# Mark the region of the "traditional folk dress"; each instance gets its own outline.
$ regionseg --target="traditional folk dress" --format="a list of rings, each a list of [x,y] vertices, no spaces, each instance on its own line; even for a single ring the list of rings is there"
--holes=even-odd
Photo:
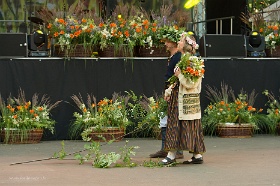
[[[202,154],[207,151],[204,144],[203,127],[202,129],[201,118],[200,95],[202,78],[199,78],[197,82],[193,82],[185,78],[181,73],[178,77],[179,81],[175,87],[171,86],[165,91],[165,95],[170,97],[168,104],[168,117],[166,134],[165,149],[166,151],[185,150],[191,153]]]

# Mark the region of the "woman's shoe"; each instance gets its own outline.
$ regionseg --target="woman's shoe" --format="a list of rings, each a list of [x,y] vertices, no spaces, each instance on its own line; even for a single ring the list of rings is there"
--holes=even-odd
[[[183,164],[202,164],[203,162],[203,158],[202,157],[198,158],[192,157],[191,160],[184,161]]]
[[[166,156],[164,160],[167,160],[165,161],[161,161],[160,164],[163,165],[169,165],[175,163],[176,163],[176,159],[171,160],[171,159],[167,157]]]

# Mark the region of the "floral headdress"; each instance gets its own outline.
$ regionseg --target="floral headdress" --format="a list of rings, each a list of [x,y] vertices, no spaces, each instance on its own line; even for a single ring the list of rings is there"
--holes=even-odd
[[[199,47],[199,46],[196,42],[196,41],[190,38],[191,35],[187,32],[183,32],[181,35],[181,37],[184,37],[187,43],[193,47],[193,48],[197,50]]]
[[[166,39],[173,42],[177,43],[179,41],[184,28],[178,28],[178,26],[176,25],[172,26],[165,26],[161,28],[160,29],[159,33],[160,33],[162,39],[164,40]]]

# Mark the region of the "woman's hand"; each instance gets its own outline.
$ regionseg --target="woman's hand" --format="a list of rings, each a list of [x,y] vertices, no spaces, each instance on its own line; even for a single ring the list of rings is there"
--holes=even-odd
[[[178,76],[181,72],[180,68],[177,66],[174,68],[174,74],[177,78]]]

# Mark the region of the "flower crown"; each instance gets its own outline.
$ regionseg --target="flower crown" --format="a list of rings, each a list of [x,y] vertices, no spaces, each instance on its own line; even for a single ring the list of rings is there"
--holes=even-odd
[[[164,27],[160,29],[160,32],[162,36],[162,39],[166,39],[173,42],[177,43],[180,39],[181,35],[183,32],[183,28],[178,28],[178,27],[174,25],[175,26],[164,26]]]
[[[197,50],[199,47],[199,46],[196,42],[196,41],[191,39],[189,36],[192,36],[187,32],[183,32],[181,35],[181,37],[184,37],[187,43],[193,47],[193,48]]]

